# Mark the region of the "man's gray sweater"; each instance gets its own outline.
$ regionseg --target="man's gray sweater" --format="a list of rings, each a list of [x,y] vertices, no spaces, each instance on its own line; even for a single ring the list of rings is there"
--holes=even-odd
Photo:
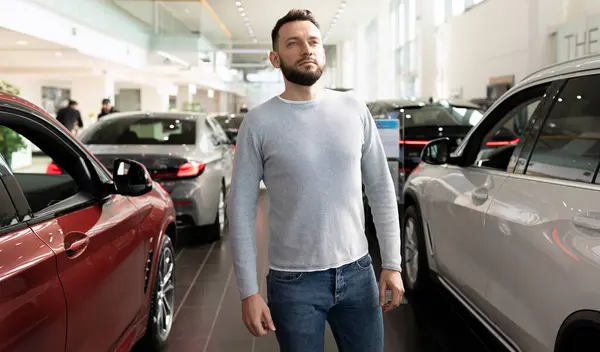
[[[395,191],[384,150],[374,121],[366,105],[350,93],[327,90],[314,100],[299,102],[285,100],[277,96],[246,113],[237,138],[232,184],[229,197],[229,222],[235,272],[241,299],[258,292],[256,264],[256,209],[261,179],[265,184],[270,201],[269,220],[270,241],[268,253],[270,268],[277,270],[309,272],[335,268],[355,261],[368,253],[368,246],[364,231],[365,226],[362,193],[363,182],[371,208],[381,250],[383,268],[401,270],[399,217]]]

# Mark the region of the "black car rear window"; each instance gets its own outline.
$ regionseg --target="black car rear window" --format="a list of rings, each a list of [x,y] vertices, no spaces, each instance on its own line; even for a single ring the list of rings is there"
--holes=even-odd
[[[221,125],[225,130],[232,129],[239,129],[240,126],[243,120],[243,116],[232,116],[234,117],[227,115],[229,116],[218,116],[214,118],[221,124]]]
[[[82,143],[89,145],[169,145],[192,144],[196,144],[196,121],[172,118],[150,117],[128,118],[107,119],[96,124],[82,139]]]
[[[387,113],[388,118],[399,118],[403,127],[426,126],[473,126],[481,119],[482,113],[475,109],[455,109],[432,105],[427,105],[420,107],[413,107],[401,109],[396,109]]]

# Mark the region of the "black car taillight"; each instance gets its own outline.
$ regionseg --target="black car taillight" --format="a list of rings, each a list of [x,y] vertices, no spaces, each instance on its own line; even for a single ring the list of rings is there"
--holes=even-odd
[[[486,146],[501,146],[514,145],[518,144],[518,143],[520,139],[518,138],[514,138],[516,139],[505,141],[490,141],[486,143]]]
[[[430,141],[422,140],[399,140],[399,144],[402,145],[427,145],[429,142]]]
[[[205,164],[194,161],[190,161],[181,165],[178,170],[177,174],[177,178],[182,178],[195,177],[201,174],[205,168]]]

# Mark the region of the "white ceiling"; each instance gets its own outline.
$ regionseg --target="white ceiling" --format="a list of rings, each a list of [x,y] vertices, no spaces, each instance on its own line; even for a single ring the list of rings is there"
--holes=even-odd
[[[329,32],[328,43],[335,43],[340,41],[354,38],[358,26],[369,22],[377,15],[381,0],[280,0],[274,1],[260,0],[113,0],[113,3],[140,20],[153,27],[156,17],[161,21],[161,29],[168,31],[182,31],[181,27],[173,26],[169,17],[173,17],[184,23],[190,32],[199,32],[215,41],[215,44],[252,44],[255,37],[262,46],[271,46],[270,33],[277,20],[285,15],[290,9],[297,8],[309,9],[315,16],[324,36]],[[331,31],[329,30],[339,10],[339,17]],[[154,16],[154,7],[158,4],[158,17]],[[245,19],[255,35],[250,35]]]
[[[55,67],[92,66],[93,64],[89,58],[75,50],[50,42],[41,39],[5,29],[0,27],[0,50],[2,57],[0,61],[0,68],[11,67],[44,67],[48,68]]]
[[[23,75],[34,76],[42,80],[68,79],[77,76],[86,76],[100,74],[105,71],[109,71],[119,78],[137,79],[136,75],[131,69],[109,62],[87,56],[74,49],[6,29],[0,27],[0,54],[2,58],[0,62],[0,77],[4,75]],[[146,72],[139,72],[138,76],[147,76]]]
[[[282,17],[292,8],[298,8],[309,9],[315,16],[320,25],[323,36],[327,32],[342,2],[346,3],[335,25],[328,38],[328,43],[335,43],[342,40],[355,38],[358,26],[366,23],[376,16],[380,5],[380,0],[372,0],[368,1],[360,0],[279,0],[275,1],[259,0],[206,0],[215,13],[231,33],[231,38],[234,43],[252,43],[253,38],[249,35],[247,27],[236,3],[240,2],[249,23],[259,43],[271,46],[271,31],[278,19]],[[170,5],[176,4],[185,11],[185,4],[191,5],[196,2],[188,0],[184,1],[171,0],[166,2]],[[180,15],[190,16],[191,13],[184,13]]]
[[[130,4],[136,7],[122,9],[151,25],[153,7],[157,1],[162,12],[166,11],[183,22],[185,26],[178,25],[178,30],[202,33],[219,44],[230,48],[235,53],[231,59],[235,63],[263,63],[268,66],[267,53],[271,48],[270,33],[277,20],[283,16],[292,8],[308,8],[314,13],[324,35],[328,30],[342,2],[347,1],[325,44],[334,44],[342,40],[354,38],[359,25],[369,22],[376,16],[382,0],[361,1],[357,0],[280,0],[269,2],[265,0],[239,0],[239,7],[236,0],[113,0],[116,5]],[[123,72],[124,77],[131,75],[130,70],[115,64],[87,56],[76,50],[5,29],[0,28],[0,50],[2,57],[0,61],[0,74],[20,73],[61,76],[87,74],[105,71]],[[192,72],[183,73],[176,67],[169,69],[170,74],[161,78],[171,79],[183,76],[193,76]],[[254,37],[250,36],[247,27],[238,9],[242,6],[257,42],[253,42]],[[256,50],[252,53],[241,53],[235,50],[244,48]],[[197,74],[202,75],[201,69]]]
[[[216,45],[229,50],[234,53],[232,57],[232,62],[240,64],[261,65],[266,64],[267,53],[271,48],[271,31],[277,20],[285,15],[291,8],[302,8],[311,10],[319,23],[323,36],[327,38],[326,44],[334,44],[344,40],[352,39],[356,36],[358,26],[371,21],[377,14],[382,0],[363,1],[359,0],[280,0],[269,2],[265,0],[162,0],[157,3],[176,18],[183,22],[192,31],[196,31],[204,35]],[[149,0],[138,0],[135,4],[139,7],[143,4],[149,5]],[[242,53],[239,49],[255,51]],[[125,0],[114,0],[118,4]],[[337,14],[338,18],[333,20]]]
[[[55,50],[60,50],[64,48],[60,45],[23,34],[6,29],[0,27],[0,50],[44,50],[48,51]]]
[[[211,76],[206,73],[206,68],[199,67],[189,70],[183,70],[180,65],[166,65],[153,63],[142,69],[134,69],[85,55],[76,50],[0,27],[0,78],[15,75],[32,77],[41,82],[68,82],[75,77],[85,77],[99,75],[107,73],[120,84],[145,84],[154,85],[195,83],[201,85]]]

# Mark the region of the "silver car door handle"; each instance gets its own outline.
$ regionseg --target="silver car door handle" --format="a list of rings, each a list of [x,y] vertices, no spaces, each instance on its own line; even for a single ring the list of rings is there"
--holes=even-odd
[[[589,212],[584,214],[578,214],[572,218],[572,223],[577,226],[587,229],[592,230],[596,230],[600,231],[600,213],[594,212]]]

